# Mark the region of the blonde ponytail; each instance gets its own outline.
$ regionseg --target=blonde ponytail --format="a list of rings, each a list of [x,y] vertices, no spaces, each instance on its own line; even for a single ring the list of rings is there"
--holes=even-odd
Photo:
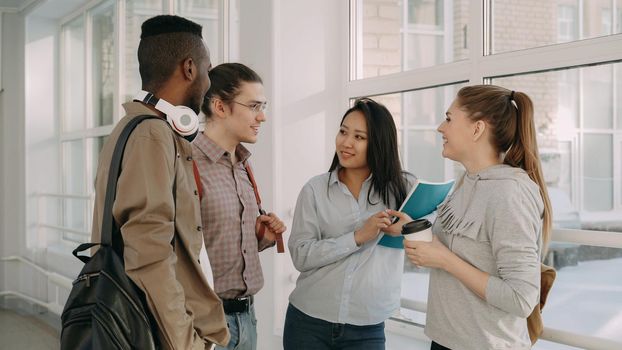
[[[499,153],[505,152],[504,163],[514,167],[519,167],[525,170],[528,175],[539,187],[541,196],[544,203],[542,238],[543,243],[542,247],[543,255],[545,254],[550,238],[552,227],[552,209],[541,166],[538,150],[533,112],[533,104],[530,98],[525,93],[512,91],[495,85],[476,85],[462,88],[457,96],[460,107],[470,113],[469,118],[473,120],[484,120],[491,125],[493,132],[493,143]]]

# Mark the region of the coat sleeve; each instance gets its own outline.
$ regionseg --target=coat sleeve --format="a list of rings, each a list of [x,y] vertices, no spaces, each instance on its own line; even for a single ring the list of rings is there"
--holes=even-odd
[[[145,292],[148,305],[159,326],[161,341],[166,348],[177,349],[205,349],[205,343],[193,327],[193,315],[188,313],[185,306],[186,300],[184,291],[177,279],[175,271],[176,257],[171,243],[174,237],[175,227],[175,207],[173,193],[173,183],[175,179],[175,147],[173,137],[169,132],[159,131],[153,126],[149,132],[141,132],[140,128],[148,128],[151,123],[147,121],[138,126],[128,141],[124,154],[122,169],[117,188],[117,195],[113,209],[113,213],[120,226],[124,244],[124,254],[125,268],[129,277]]]

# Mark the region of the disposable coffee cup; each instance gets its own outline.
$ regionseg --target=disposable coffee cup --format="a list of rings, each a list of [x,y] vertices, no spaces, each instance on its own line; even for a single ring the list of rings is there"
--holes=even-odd
[[[401,233],[405,240],[414,241],[422,241],[431,242],[433,236],[431,228],[432,224],[429,220],[425,219],[418,219],[403,225]]]

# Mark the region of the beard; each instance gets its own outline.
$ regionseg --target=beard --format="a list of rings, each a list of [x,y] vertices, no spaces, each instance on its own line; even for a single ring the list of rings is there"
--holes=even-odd
[[[183,104],[188,107],[194,111],[198,115],[200,112],[201,105],[206,91],[204,92],[200,85],[199,79],[196,79],[188,89],[186,99]]]

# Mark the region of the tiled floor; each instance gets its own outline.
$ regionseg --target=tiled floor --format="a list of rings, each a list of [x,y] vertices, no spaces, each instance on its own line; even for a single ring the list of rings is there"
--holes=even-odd
[[[55,350],[59,349],[59,333],[51,327],[33,316],[23,315],[10,310],[0,308],[0,350],[26,349],[33,350]]]

